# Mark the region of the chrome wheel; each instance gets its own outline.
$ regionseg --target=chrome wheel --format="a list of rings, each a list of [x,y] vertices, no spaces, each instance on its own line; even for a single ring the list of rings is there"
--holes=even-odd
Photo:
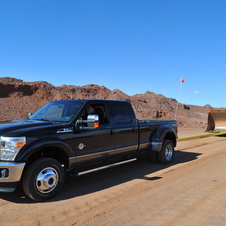
[[[171,160],[173,155],[173,150],[174,152],[172,145],[168,144],[166,147],[165,152],[165,157],[167,161],[170,161]]]
[[[44,193],[48,193],[52,191],[57,186],[58,180],[59,177],[57,172],[54,168],[48,167],[44,169],[38,174],[36,181],[36,185],[39,192]]]
[[[162,148],[160,152],[158,152],[158,158],[159,162],[164,164],[169,163],[173,160],[174,152],[174,145],[172,141],[167,139],[163,141],[163,143]]]

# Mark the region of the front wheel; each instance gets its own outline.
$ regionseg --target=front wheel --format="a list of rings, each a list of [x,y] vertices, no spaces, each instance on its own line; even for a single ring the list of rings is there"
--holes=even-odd
[[[174,146],[172,141],[170,140],[164,140],[163,143],[162,148],[160,152],[158,152],[158,158],[159,162],[164,164],[169,163],[173,160],[174,152]]]
[[[40,158],[42,159],[38,159],[31,164],[26,170],[24,174],[22,183],[25,194],[30,198],[36,201],[43,201],[53,197],[54,196],[60,191],[63,186],[64,182],[65,176],[64,170],[61,165],[57,160],[50,158]]]

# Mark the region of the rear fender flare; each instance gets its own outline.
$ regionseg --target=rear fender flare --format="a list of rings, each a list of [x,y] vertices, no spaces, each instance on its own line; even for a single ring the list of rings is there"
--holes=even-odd
[[[174,145],[174,147],[176,147],[177,139],[177,135],[175,131],[172,127],[168,126],[161,126],[155,130],[151,135],[151,139],[150,137],[151,143],[151,150],[157,152],[161,151],[163,142],[166,139],[168,139],[172,141]]]

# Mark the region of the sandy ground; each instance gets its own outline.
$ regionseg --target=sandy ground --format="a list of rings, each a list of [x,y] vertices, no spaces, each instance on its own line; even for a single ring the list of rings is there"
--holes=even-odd
[[[43,203],[35,203],[25,197],[21,187],[15,193],[0,193],[0,225],[39,225],[47,225],[90,226],[117,226],[121,225],[130,226],[159,226],[171,226],[187,225],[192,226],[197,225],[201,226],[226,225],[226,171],[225,167],[226,157],[226,137],[211,137],[197,140],[179,142],[177,146],[173,163],[166,165],[161,165],[156,163],[152,163],[147,159],[142,159],[112,168],[88,174],[75,178],[71,177],[67,177],[65,185],[62,191],[56,198]],[[198,131],[190,132],[179,131],[179,137],[190,135],[195,136]]]

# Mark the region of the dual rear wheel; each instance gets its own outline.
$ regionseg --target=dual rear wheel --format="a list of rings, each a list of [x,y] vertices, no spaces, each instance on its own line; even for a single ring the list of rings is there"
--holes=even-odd
[[[157,152],[151,153],[151,157],[152,161],[157,162],[164,164],[170,163],[173,159],[174,153],[174,145],[172,141],[167,139],[163,141],[162,148],[160,152]]]

